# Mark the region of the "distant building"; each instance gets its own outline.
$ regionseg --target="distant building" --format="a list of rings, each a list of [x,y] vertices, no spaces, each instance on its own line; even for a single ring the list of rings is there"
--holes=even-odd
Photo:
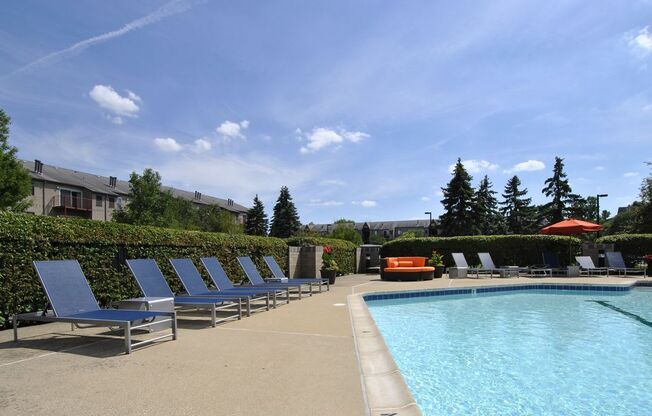
[[[428,230],[429,220],[425,219],[421,220],[410,220],[388,221],[375,221],[367,222],[370,228],[370,236],[381,236],[387,240],[393,239],[409,231],[415,232],[427,236]],[[306,225],[309,230],[317,232],[322,235],[326,235],[333,231],[335,224],[315,224],[311,223]],[[356,222],[354,227],[362,236],[362,228],[366,222]]]
[[[27,212],[37,215],[64,216],[71,216],[103,221],[111,220],[115,211],[124,207],[129,203],[129,196],[130,190],[128,181],[120,180],[113,176],[107,177],[44,164],[38,160],[33,161],[21,161],[25,169],[30,173],[32,180],[32,192],[30,199],[32,203]],[[192,202],[198,205],[216,205],[230,212],[238,223],[245,223],[247,208],[229,199],[223,199],[201,194],[199,191],[192,192],[165,186],[161,186],[162,191],[169,191],[172,195]]]

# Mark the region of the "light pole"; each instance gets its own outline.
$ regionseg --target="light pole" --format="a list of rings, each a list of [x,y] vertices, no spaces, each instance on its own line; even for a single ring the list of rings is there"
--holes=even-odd
[[[430,237],[430,230],[432,222],[432,212],[430,211],[426,211],[428,212],[423,213],[429,215],[428,231],[427,232],[428,237]]]
[[[608,197],[608,194],[597,194],[596,199],[597,218],[597,224],[600,224],[600,198]]]

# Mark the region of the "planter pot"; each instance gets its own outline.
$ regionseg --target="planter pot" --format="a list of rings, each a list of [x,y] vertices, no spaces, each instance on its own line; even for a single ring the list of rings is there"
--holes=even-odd
[[[334,284],[336,280],[337,272],[338,271],[330,270],[320,270],[322,280],[323,279],[328,279],[330,285]]]
[[[442,266],[435,266],[434,274],[434,278],[442,278],[443,274],[445,270],[445,266],[441,265]]]
[[[567,271],[567,276],[570,277],[579,277],[580,275],[580,267],[578,266],[568,266]]]

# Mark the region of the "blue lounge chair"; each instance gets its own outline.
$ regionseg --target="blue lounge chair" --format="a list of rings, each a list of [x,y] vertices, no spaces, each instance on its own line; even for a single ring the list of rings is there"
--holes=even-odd
[[[322,292],[322,288],[323,284],[327,284],[327,290],[330,290],[329,280],[320,278],[288,278],[284,273],[276,261],[273,256],[264,256],[263,259],[275,278],[280,279],[287,279],[288,283],[306,283],[311,285],[316,283],[319,287],[319,292]]]
[[[542,253],[543,262],[543,266],[552,270],[552,274],[560,276],[567,276],[567,270],[561,267],[559,256],[557,253],[547,251]]]
[[[243,286],[236,286],[231,282],[218,259],[214,257],[202,257],[200,260],[202,263],[213,283],[219,292],[236,293],[271,293],[274,295],[274,306],[276,303],[276,295],[285,293],[286,303],[290,302],[289,288],[272,288],[256,287],[251,285]]]
[[[270,302],[270,292],[261,293],[241,291],[237,293],[232,293],[210,290],[206,285],[202,277],[197,269],[191,259],[171,259],[170,262],[177,275],[180,279],[184,288],[189,296],[216,296],[225,295],[239,297],[246,297],[247,301],[247,316],[250,316],[252,311],[269,310]],[[265,306],[251,309],[251,301],[265,300]]]
[[[126,261],[129,268],[145,296],[150,297],[162,297],[173,298],[175,306],[184,307],[189,307],[199,309],[209,309],[211,313],[211,324],[214,328],[218,322],[222,322],[231,319],[242,319],[242,300],[246,297],[223,296],[217,295],[209,297],[176,296],[171,290],[159,268],[155,261],[151,259],[132,259]],[[233,308],[233,306],[237,306],[237,313],[226,317],[217,321],[217,311]]]
[[[295,288],[298,292],[299,299],[302,298],[303,291],[302,286],[306,283],[269,283],[265,281],[258,271],[250,257],[236,257],[242,269],[252,285],[256,287],[273,288],[279,289],[286,288]],[[310,288],[310,296],[312,296],[312,284],[307,284]]]
[[[72,324],[89,324],[94,326],[121,327],[124,332],[125,353],[129,354],[133,348],[169,337],[175,340],[177,336],[176,313],[167,311],[150,311],[119,309],[100,309],[98,304],[78,262],[74,260],[58,260],[54,261],[37,261],[33,262],[37,274],[51,307],[52,311],[37,312],[13,315],[13,327],[14,341],[18,341],[18,321],[68,322]],[[135,343],[131,343],[131,331],[148,327],[153,324],[160,325],[170,321],[171,333]],[[152,323],[153,318],[163,317],[165,318]]]
[[[606,252],[606,256],[609,269],[615,272],[619,275],[627,276],[629,274],[640,274],[645,275],[645,269],[639,268],[633,268],[627,267],[623,258],[621,252]]]

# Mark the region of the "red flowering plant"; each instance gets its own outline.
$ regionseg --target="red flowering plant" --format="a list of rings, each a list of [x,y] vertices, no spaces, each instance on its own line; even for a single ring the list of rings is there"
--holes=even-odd
[[[339,271],[339,267],[336,262],[333,255],[333,251],[332,247],[328,246],[323,246],[322,265],[322,270],[329,271]]]
[[[652,254],[648,254],[643,257],[646,261],[650,262],[648,261],[652,261]]]

